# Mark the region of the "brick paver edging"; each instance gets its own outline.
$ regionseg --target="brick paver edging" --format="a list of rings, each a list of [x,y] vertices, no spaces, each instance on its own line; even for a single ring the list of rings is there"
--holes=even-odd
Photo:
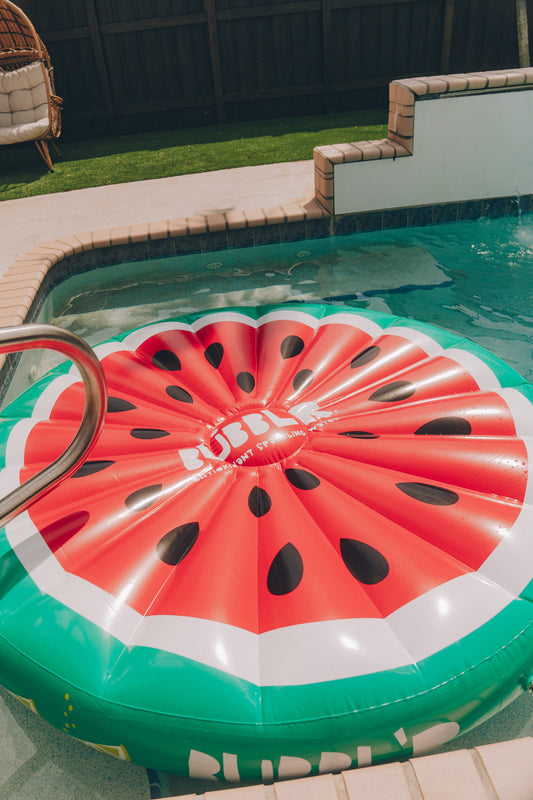
[[[239,232],[248,232],[254,243],[259,243],[259,237],[267,228],[271,235],[263,238],[268,242],[283,239],[283,229],[300,224],[311,225],[315,222],[327,221],[328,212],[314,199],[304,204],[290,203],[270,208],[241,211],[234,210],[226,212],[172,219],[81,233],[41,244],[19,258],[8,268],[0,281],[0,327],[15,326],[30,320],[41,288],[47,280],[54,284],[54,273],[61,273],[61,279],[74,273],[69,270],[68,259],[85,254],[90,258],[95,256],[94,267],[100,266],[96,254],[102,253],[108,258],[107,263],[120,263],[121,258],[114,262],[111,253],[113,249],[118,253],[121,246],[127,246],[133,255],[129,260],[135,260],[135,245],[144,246],[144,258],[178,255],[180,243],[202,237],[207,241],[210,237],[222,249],[221,242],[232,245],[225,237],[234,237],[237,246]],[[0,355],[0,370],[4,364],[6,357]]]
[[[260,785],[209,791],[202,795],[189,795],[167,800],[533,800],[533,737],[521,739],[433,755],[417,757],[403,763],[397,762],[384,765],[360,768],[333,775],[323,775],[275,783],[270,786]]]

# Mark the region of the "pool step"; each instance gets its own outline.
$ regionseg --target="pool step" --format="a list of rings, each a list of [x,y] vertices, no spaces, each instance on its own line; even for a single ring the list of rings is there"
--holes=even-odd
[[[323,775],[275,783],[271,786],[260,785],[209,791],[202,795],[182,796],[174,800],[533,800],[533,736],[511,741],[480,746],[476,748],[414,758],[404,763],[395,763],[346,771],[336,775]]]

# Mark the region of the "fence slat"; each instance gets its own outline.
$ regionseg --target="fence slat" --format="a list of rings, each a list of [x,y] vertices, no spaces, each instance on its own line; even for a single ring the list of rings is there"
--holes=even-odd
[[[185,14],[177,16],[165,17],[156,17],[148,19],[144,19],[110,23],[103,23],[100,27],[103,34],[119,34],[132,31],[145,31],[155,29],[182,26],[206,22],[206,14],[202,12],[203,13]]]
[[[454,0],[446,0],[445,8],[443,34],[441,53],[441,71],[444,75],[449,72],[450,66],[451,41],[452,39],[454,15]]]
[[[519,61],[519,67],[530,67],[530,57],[528,31],[528,21],[526,0],[516,0],[517,30]]]
[[[109,115],[113,115],[114,107],[111,87],[104,55],[94,0],[85,0],[85,6],[95,62],[98,75],[101,86],[105,112]]]
[[[328,91],[333,81],[334,68],[333,61],[333,47],[332,12],[332,4],[331,0],[322,0],[322,42],[323,62],[324,82],[325,90]]]
[[[72,28],[63,30],[47,31],[44,36],[47,42],[68,41],[78,39],[90,38],[91,34],[88,27]]]
[[[218,122],[223,123],[226,117],[225,111],[223,85],[221,67],[220,52],[218,38],[216,7],[216,0],[205,0],[205,9],[207,17],[208,34],[210,55],[213,77],[214,91]]]

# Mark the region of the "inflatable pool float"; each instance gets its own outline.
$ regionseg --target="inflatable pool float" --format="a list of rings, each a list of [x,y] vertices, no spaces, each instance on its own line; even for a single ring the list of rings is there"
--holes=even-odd
[[[530,685],[533,662],[533,545],[529,451],[533,421],[533,389],[515,371],[477,345],[436,327],[389,315],[343,307],[299,304],[209,311],[146,326],[95,347],[106,376],[109,396],[104,428],[93,450],[76,473],[5,526],[1,534],[0,611],[0,683],[41,716],[70,735],[124,759],[175,773],[232,780],[284,778],[379,762],[425,752],[485,719]],[[64,363],[31,387],[5,410],[0,420],[0,449],[5,485],[19,485],[60,454],[72,439],[82,413],[83,388],[76,368]]]

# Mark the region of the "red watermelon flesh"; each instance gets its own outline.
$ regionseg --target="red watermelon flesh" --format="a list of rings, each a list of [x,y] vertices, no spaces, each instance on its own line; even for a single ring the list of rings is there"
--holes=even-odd
[[[114,596],[143,615],[177,615],[215,620],[258,633],[315,620],[386,616],[420,594],[480,566],[516,521],[523,500],[527,475],[525,445],[516,436],[512,415],[501,394],[484,391],[474,376],[446,353],[428,354],[419,341],[386,330],[376,336],[344,322],[321,320],[282,310],[258,324],[232,313],[207,316],[190,331],[182,326],[146,335],[133,353],[122,344],[102,359],[111,399],[103,433],[83,468],[31,508],[31,518],[64,569]],[[48,420],[37,422],[27,436],[22,480],[70,442],[79,420],[83,391],[79,383],[59,391]],[[222,462],[212,441],[215,434],[228,438],[231,454]]]
[[[355,329],[351,326],[334,323],[316,331],[300,325],[293,334],[287,335],[287,328],[280,322],[262,327],[258,340],[258,345],[264,354],[259,366],[259,396],[290,404],[291,398],[306,399],[308,385],[313,382],[313,395],[320,382],[353,359],[353,354],[363,350],[371,341],[371,336],[365,331]],[[271,357],[272,353],[276,354],[276,358]],[[338,381],[334,384],[338,389]]]
[[[383,515],[376,514],[375,510],[327,481],[321,481],[320,491],[309,491],[292,487],[305,513],[310,515],[318,528],[325,533],[329,543],[348,570],[349,575],[359,582],[381,616],[385,617],[397,608],[438,584],[443,583],[469,571],[468,567],[430,542],[412,535],[411,531]],[[415,569],[417,580],[412,580]]]
[[[521,507],[520,503],[505,499],[497,499],[496,495],[485,496],[466,490],[459,491],[455,485],[438,484],[419,479],[413,480],[413,475],[357,463],[325,454],[310,451],[301,458],[300,463],[311,472],[323,478],[368,506],[376,513],[385,516],[454,557],[473,570],[477,570],[509,530],[516,519]]]
[[[212,398],[216,398],[216,409],[231,407],[233,403],[233,397],[226,384],[218,372],[219,358],[219,350],[214,352],[200,346],[198,337],[190,331],[180,330],[171,330],[155,336],[146,341],[138,348],[137,353],[145,368],[145,358],[153,367],[155,363],[158,380],[181,385],[183,379],[186,379],[186,388],[195,395],[195,407],[199,401],[210,404]],[[197,413],[205,420],[205,411],[199,405]]]
[[[256,395],[256,381],[257,369],[255,328],[249,326],[237,328],[233,322],[221,320],[215,323],[208,323],[198,330],[196,334],[204,349],[208,353],[213,370],[217,369],[221,379],[232,393],[234,400],[241,403]]]
[[[334,403],[336,416],[375,410],[377,403],[386,405],[392,403],[398,404],[415,401],[420,402],[449,395],[466,394],[478,391],[479,387],[470,373],[461,365],[445,356],[436,356],[430,360],[426,359],[420,363],[368,384],[364,384],[355,391],[335,399],[320,392],[317,402],[326,409]]]
[[[502,440],[498,437],[479,439],[465,438],[458,447],[457,441],[443,436],[428,439],[424,437],[414,437],[400,434],[369,437],[362,436],[356,431],[334,436],[329,434],[329,430],[314,436],[310,443],[314,452],[323,452],[377,467],[398,471],[432,483],[451,485],[483,494],[492,494],[497,486],[499,496],[512,499],[522,503],[527,472],[527,453],[524,443],[519,440]]]
[[[339,369],[326,376],[324,380],[315,382],[310,376],[301,391],[293,392],[288,396],[292,398],[296,395],[301,402],[310,396],[325,407],[332,403],[336,406],[340,399],[347,398],[360,391],[361,387],[379,386],[379,382],[383,380],[389,383],[394,375],[427,360],[427,353],[415,343],[392,334],[374,339],[367,347],[357,348],[356,355],[344,361]],[[320,370],[311,369],[312,375]]]
[[[471,436],[475,437],[490,436],[513,438],[517,435],[513,418],[508,406],[503,398],[494,392],[480,392],[470,395],[447,395],[443,397],[431,398],[420,402],[416,401],[400,406],[396,402],[389,407],[382,403],[374,405],[370,410],[334,418],[328,421],[328,433],[340,433],[351,430],[373,435],[374,429],[379,430],[380,434],[415,434],[419,436]]]
[[[290,405],[298,400],[305,399],[309,392],[315,397],[318,387],[329,380],[334,380],[337,390],[338,384],[333,377],[341,365],[351,363],[354,353],[363,352],[372,340],[371,335],[364,331],[355,329],[350,325],[333,322],[328,325],[317,329],[311,341],[298,353],[298,345],[292,348],[295,353],[294,363],[288,380],[280,391],[279,396],[280,401]],[[285,345],[286,350],[290,349]]]

